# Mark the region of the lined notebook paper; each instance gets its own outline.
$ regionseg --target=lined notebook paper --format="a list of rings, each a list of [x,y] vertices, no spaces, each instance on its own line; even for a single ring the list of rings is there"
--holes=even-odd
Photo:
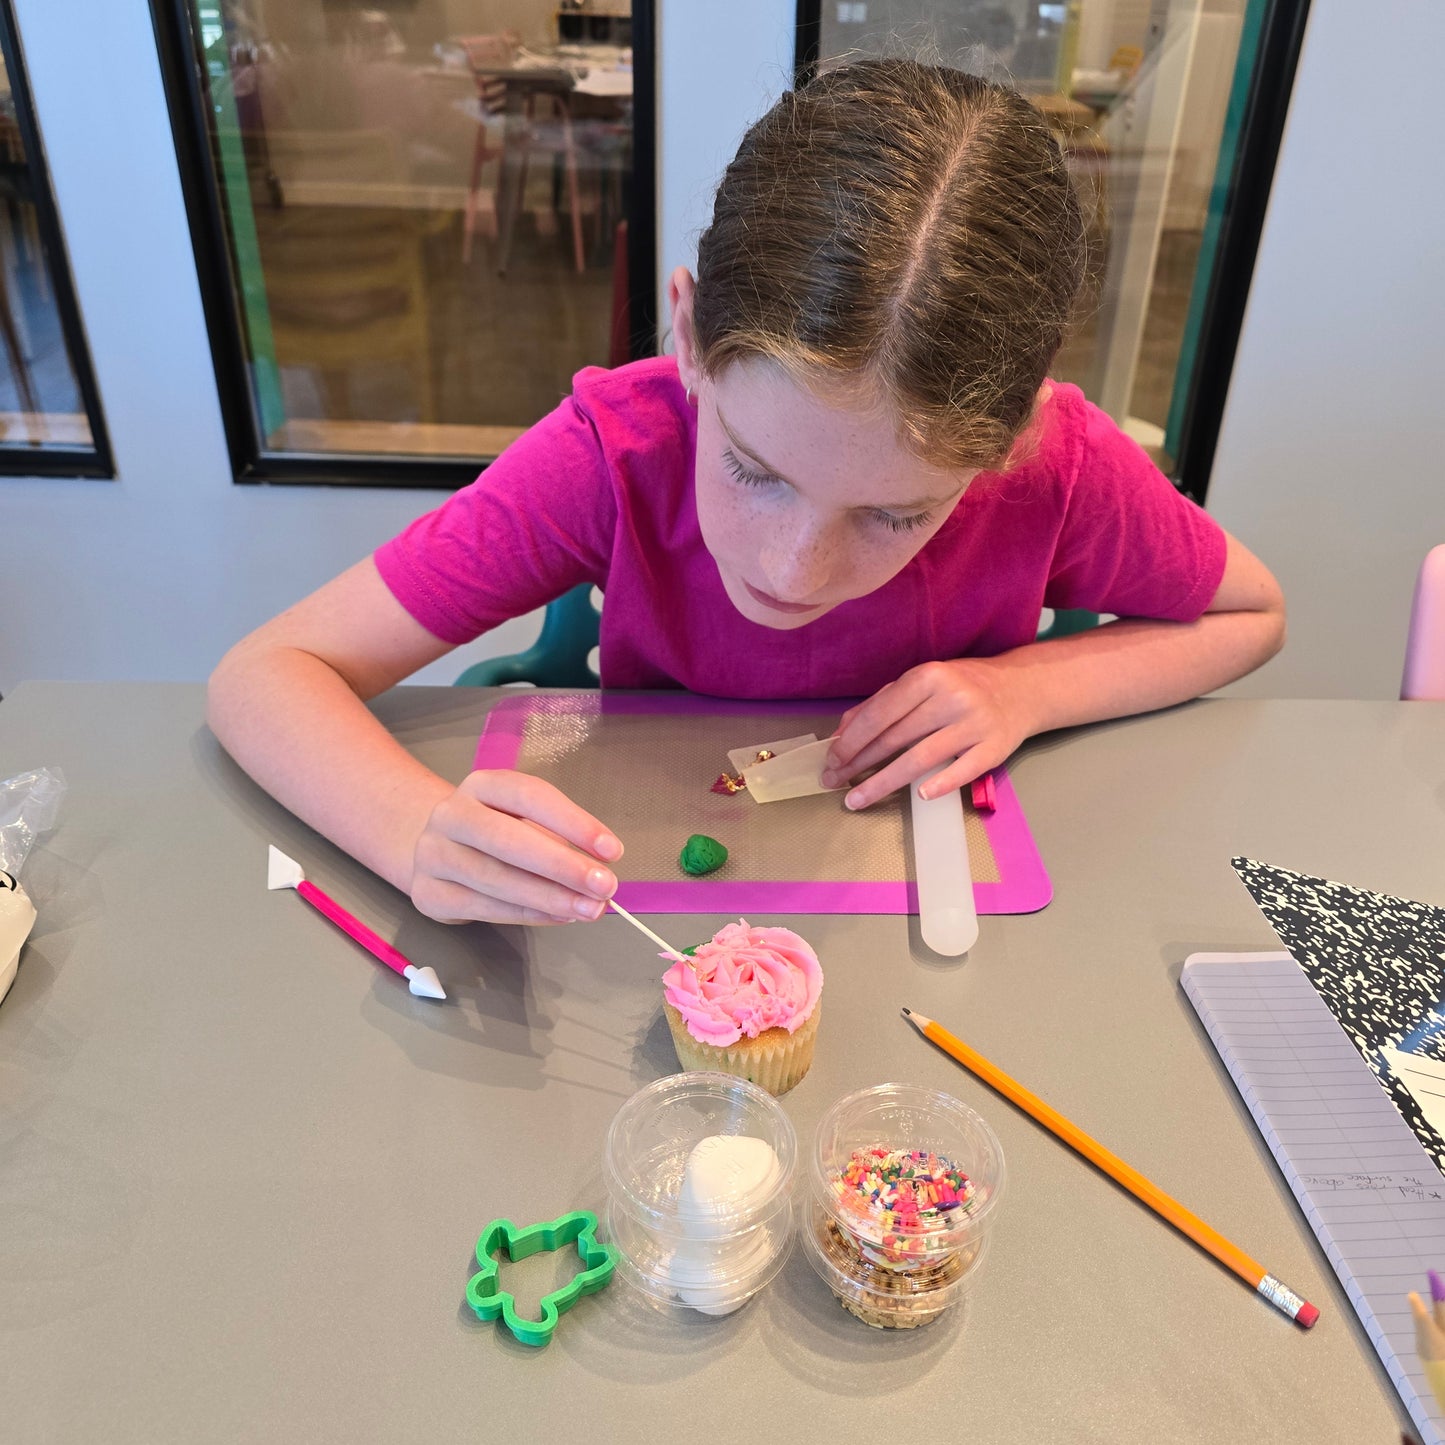
[[[1437,1405],[1416,1354],[1408,1291],[1427,1289],[1426,1271],[1445,1269],[1445,1179],[1301,969],[1288,954],[1193,954],[1183,966],[1181,983],[1278,1164],[1408,1410],[1425,1445],[1445,1445],[1445,1414]]]

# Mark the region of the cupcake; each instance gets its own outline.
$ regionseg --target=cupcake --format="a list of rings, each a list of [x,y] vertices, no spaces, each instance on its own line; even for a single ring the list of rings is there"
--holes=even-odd
[[[688,959],[675,962],[663,976],[665,1012],[680,1064],[686,1070],[711,1070],[750,1080],[775,1096],[785,1093],[804,1077],[812,1061],[819,1016],[822,972],[815,952],[799,935],[785,928],[753,927],[742,920],[724,927]]]

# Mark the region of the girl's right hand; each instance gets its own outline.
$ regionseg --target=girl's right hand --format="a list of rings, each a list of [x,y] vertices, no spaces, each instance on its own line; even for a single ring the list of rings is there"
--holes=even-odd
[[[622,843],[609,829],[547,782],[516,771],[475,771],[434,808],[415,846],[410,896],[421,913],[442,922],[488,921],[503,923],[554,924],[597,919],[619,884],[605,863],[622,857]]]

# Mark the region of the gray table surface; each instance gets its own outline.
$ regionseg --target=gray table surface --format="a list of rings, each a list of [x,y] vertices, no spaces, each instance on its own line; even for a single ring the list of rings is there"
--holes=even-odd
[[[919,1332],[875,1333],[842,1312],[798,1250],[766,1294],[725,1320],[653,1311],[618,1281],[565,1316],[550,1348],[530,1351],[470,1314],[462,1298],[479,1229],[497,1214],[525,1223],[603,1201],[599,1161],[607,1124],[624,1097],[676,1065],[660,1013],[659,963],[620,918],[553,931],[436,925],[261,794],[226,758],[204,725],[201,687],[169,684],[25,684],[0,705],[0,774],[59,764],[71,782],[60,823],[25,871],[41,914],[0,1021],[0,1436],[9,1441],[648,1440],[852,1439],[864,1430],[975,1441],[1241,1441],[1287,1429],[1295,1439],[1396,1442],[1404,1416],[1351,1310],[1177,983],[1188,952],[1276,946],[1228,863],[1236,853],[1406,896],[1445,902],[1445,707],[1426,703],[1213,701],[1034,741],[1012,770],[1057,895],[1040,915],[989,918],[966,961],[930,956],[905,917],[795,919],[826,965],[826,1008],[814,1070],[783,1102],[804,1141],[827,1103],[855,1087],[897,1078],[947,1089],[986,1115],[1001,1137],[1010,1176],[992,1249],[963,1310]],[[914,1034],[897,1014],[903,1003],[938,1018],[1173,1193],[1324,1311],[1305,1335],[1117,1188]],[[268,842],[300,859],[310,877],[445,980],[450,1003],[420,1001],[295,896],[264,889]],[[375,707],[407,746],[448,776],[463,777],[491,692],[403,687]],[[557,1263],[542,1256],[509,1274],[522,1301],[555,1287]],[[718,919],[667,919],[674,937],[700,939]]]

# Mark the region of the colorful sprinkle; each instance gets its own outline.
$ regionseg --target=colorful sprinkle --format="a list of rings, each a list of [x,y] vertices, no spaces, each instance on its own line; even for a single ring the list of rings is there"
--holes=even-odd
[[[968,1212],[975,1200],[975,1187],[965,1173],[947,1158],[927,1150],[887,1150],[875,1147],[856,1150],[831,1182],[842,1214],[856,1219],[861,1232],[881,1246],[889,1264],[920,1258],[938,1245],[927,1237],[948,1230],[954,1210]]]

